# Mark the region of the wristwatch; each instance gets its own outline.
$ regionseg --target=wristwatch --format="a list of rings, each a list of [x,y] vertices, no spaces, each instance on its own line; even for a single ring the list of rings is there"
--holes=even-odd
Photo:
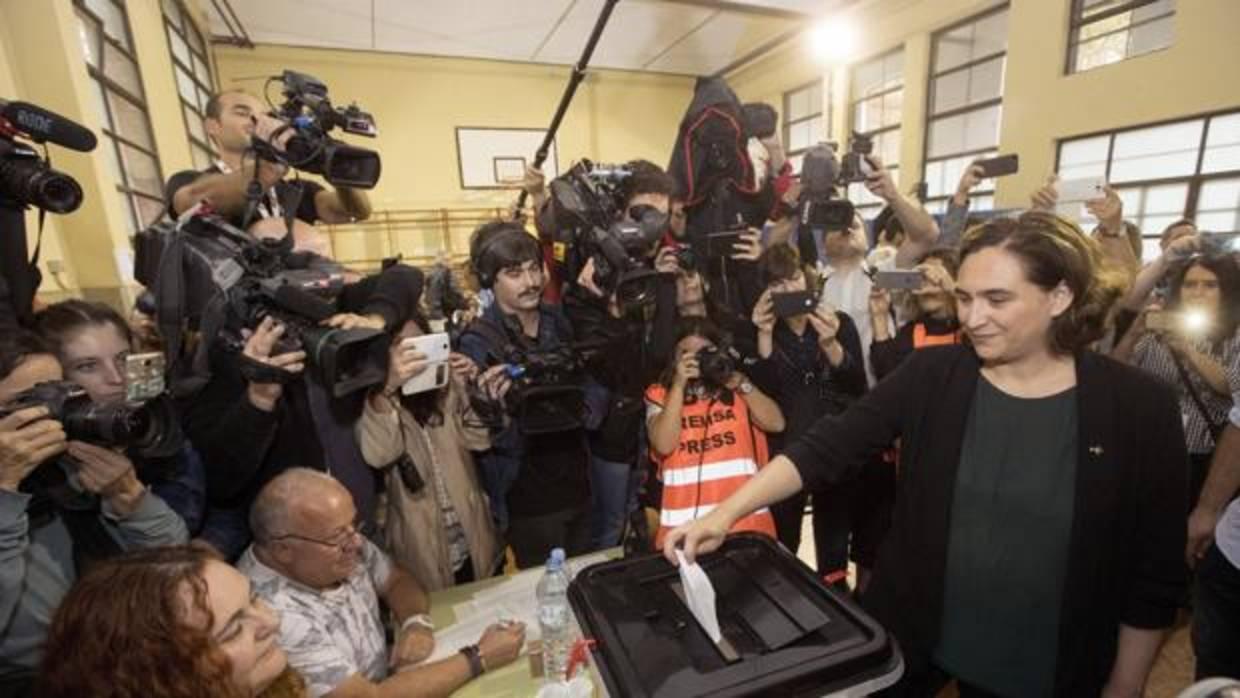
[[[460,649],[459,652],[466,657],[470,668],[471,678],[476,678],[484,673],[484,668],[479,648],[477,645],[469,645]]]
[[[755,386],[748,380],[744,380],[737,386],[737,391],[743,395],[747,395],[752,393],[755,389]]]

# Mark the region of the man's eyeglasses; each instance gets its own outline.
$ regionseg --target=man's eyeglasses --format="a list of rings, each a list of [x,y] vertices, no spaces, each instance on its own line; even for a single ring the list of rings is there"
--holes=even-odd
[[[272,537],[271,542],[287,539],[301,540],[337,550],[342,551],[360,535],[365,537],[367,530],[366,524],[359,520],[350,525],[346,530],[330,539],[322,539],[290,533]]]

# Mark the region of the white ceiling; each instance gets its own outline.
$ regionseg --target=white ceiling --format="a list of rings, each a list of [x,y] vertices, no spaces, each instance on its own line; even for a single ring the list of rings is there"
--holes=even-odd
[[[253,43],[392,52],[572,65],[579,59],[604,0],[231,0],[231,7]],[[769,42],[806,25],[813,17],[839,9],[857,0],[622,0],[616,6],[590,63],[595,67],[696,75],[711,74]],[[213,34],[226,36],[230,34],[219,14],[223,0],[207,0]]]

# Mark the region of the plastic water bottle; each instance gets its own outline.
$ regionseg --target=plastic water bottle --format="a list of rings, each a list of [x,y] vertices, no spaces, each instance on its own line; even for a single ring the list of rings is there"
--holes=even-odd
[[[565,682],[567,665],[572,641],[571,612],[567,597],[569,577],[565,563],[565,551],[561,548],[555,548],[548,559],[545,571],[537,586],[538,616],[541,634],[545,680],[549,684]]]

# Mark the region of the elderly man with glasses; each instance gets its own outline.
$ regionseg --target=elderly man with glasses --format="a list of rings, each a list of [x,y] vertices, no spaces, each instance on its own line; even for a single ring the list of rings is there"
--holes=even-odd
[[[289,656],[289,663],[303,675],[313,697],[352,698],[356,696],[445,696],[487,670],[506,664],[517,658],[525,635],[522,623],[496,625],[486,629],[479,642],[446,659],[425,664],[434,647],[433,627],[428,616],[429,600],[421,585],[368,539],[356,522],[357,513],[348,490],[328,475],[311,469],[295,468],[281,474],[263,488],[252,507],[250,521],[255,541],[238,562],[238,568],[252,580],[254,593],[281,614],[280,644]],[[387,646],[379,600],[391,611],[397,631],[391,651]]]

